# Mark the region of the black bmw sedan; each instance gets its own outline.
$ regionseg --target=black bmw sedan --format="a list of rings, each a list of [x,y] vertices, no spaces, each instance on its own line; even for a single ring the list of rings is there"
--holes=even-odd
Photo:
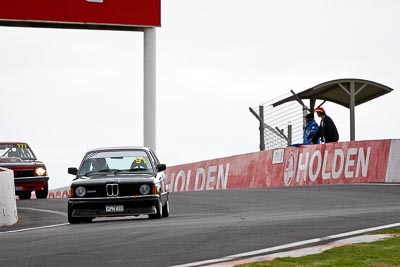
[[[70,187],[68,202],[68,221],[72,224],[83,222],[90,222],[97,217],[120,216],[130,216],[147,215],[151,219],[155,219],[169,216],[169,193],[166,187],[165,164],[160,164],[155,154],[151,149],[144,147],[118,147],[114,148],[106,148],[90,150],[85,155],[79,168],[68,168],[68,173],[76,176]]]

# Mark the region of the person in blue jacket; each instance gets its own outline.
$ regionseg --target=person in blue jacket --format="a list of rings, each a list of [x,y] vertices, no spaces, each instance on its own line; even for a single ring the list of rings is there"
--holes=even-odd
[[[319,138],[316,138],[316,135],[319,127],[315,120],[314,119],[314,115],[311,113],[310,113],[305,116],[306,122],[306,127],[304,131],[303,140],[303,144],[319,144],[320,142]]]

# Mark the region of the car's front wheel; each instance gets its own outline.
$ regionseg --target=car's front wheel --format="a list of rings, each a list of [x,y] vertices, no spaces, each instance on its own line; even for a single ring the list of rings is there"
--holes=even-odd
[[[164,217],[168,217],[170,212],[169,202],[168,199],[162,208],[162,216]]]
[[[68,206],[68,222],[71,224],[76,224],[81,223],[81,219],[80,218],[72,217],[73,209],[71,205],[69,203]]]
[[[149,214],[149,219],[160,219],[163,215],[163,208],[160,200],[157,201],[156,209],[157,213],[155,214]]]
[[[36,196],[38,199],[42,199],[47,198],[48,194],[48,184],[46,184],[46,186],[42,189],[44,190],[36,190],[35,192]]]

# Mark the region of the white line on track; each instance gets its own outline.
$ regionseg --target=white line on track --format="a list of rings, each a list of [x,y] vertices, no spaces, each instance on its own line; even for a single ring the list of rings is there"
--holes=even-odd
[[[35,230],[45,229],[49,228],[53,228],[66,225],[70,224],[68,223],[64,223],[62,224],[58,224],[45,226],[37,227],[28,228],[16,230],[7,231],[3,232],[0,232],[0,235],[4,234],[8,234],[22,232],[30,231]]]
[[[27,210],[34,211],[43,212],[59,215],[66,217],[67,217],[67,214],[62,212],[50,210],[44,209],[40,209],[25,207],[20,207],[17,209],[22,210]]]
[[[221,258],[202,261],[179,265],[171,266],[174,267],[184,267],[205,266],[210,265],[216,263],[235,260],[239,258],[249,257],[262,254],[267,254],[276,251],[284,249],[290,249],[295,247],[307,245],[317,243],[323,241],[327,241],[335,239],[347,237],[355,235],[363,234],[369,232],[396,227],[400,227],[400,223],[391,224],[375,227],[358,230],[329,236],[301,241],[287,244],[253,251],[239,254],[232,255]]]
[[[0,235],[5,234],[15,233],[28,231],[44,229],[57,227],[67,225],[70,223],[63,223],[61,224],[57,224],[45,226],[36,227],[28,228],[21,229],[8,231],[0,232]],[[67,217],[67,214],[62,212],[44,209],[40,209],[25,207],[19,207],[18,210],[27,210],[40,212],[44,212],[53,214],[60,215],[64,217]]]

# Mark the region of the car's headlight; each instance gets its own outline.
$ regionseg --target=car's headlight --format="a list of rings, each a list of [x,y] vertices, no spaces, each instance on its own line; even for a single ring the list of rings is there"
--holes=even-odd
[[[149,194],[150,190],[150,186],[146,184],[144,184],[140,186],[139,190],[142,195],[146,195]]]
[[[81,186],[80,186],[76,188],[75,191],[76,196],[81,197],[85,196],[86,192],[86,191],[85,187]]]
[[[46,175],[46,169],[43,167],[37,167],[35,170],[35,174],[38,176],[42,176]]]

